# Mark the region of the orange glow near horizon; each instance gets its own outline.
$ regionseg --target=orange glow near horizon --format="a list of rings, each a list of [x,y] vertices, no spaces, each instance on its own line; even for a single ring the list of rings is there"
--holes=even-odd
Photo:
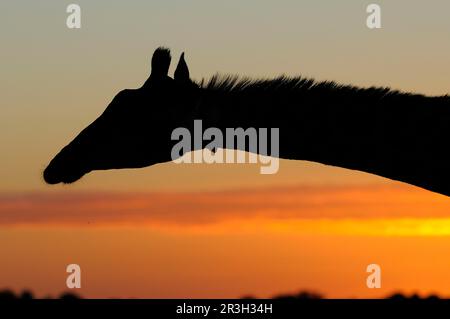
[[[382,297],[395,292],[450,295],[449,274],[450,259],[444,254],[450,242],[450,200],[443,196],[404,185],[387,186],[301,187],[214,192],[114,194],[110,193],[2,195],[0,199],[0,245],[3,255],[9,257],[3,264],[0,279],[2,286],[18,290],[30,288],[40,297],[65,291],[65,265],[72,263],[80,264],[85,282],[79,293],[85,297],[216,298],[250,296],[265,297],[305,290],[318,292],[327,297]],[[365,285],[365,266],[377,262],[382,268],[382,289],[368,289]]]

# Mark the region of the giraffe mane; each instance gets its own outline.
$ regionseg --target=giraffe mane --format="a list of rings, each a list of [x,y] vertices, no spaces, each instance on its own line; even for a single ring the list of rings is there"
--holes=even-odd
[[[221,74],[216,74],[207,80],[203,79],[196,84],[201,88],[212,91],[227,93],[238,93],[265,92],[292,94],[310,91],[323,92],[324,94],[343,93],[348,94],[348,96],[364,94],[372,98],[382,98],[390,96],[405,95],[415,95],[386,87],[360,87],[353,85],[346,85],[340,84],[334,81],[318,81],[314,79],[300,76],[291,76],[283,75],[273,78],[266,78],[254,79],[237,75]]]

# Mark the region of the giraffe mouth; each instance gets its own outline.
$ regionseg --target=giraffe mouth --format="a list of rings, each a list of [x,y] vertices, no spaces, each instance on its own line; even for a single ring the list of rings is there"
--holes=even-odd
[[[80,172],[69,174],[66,172],[64,176],[62,176],[53,173],[47,169],[46,169],[43,174],[44,179],[47,184],[53,185],[61,183],[66,184],[70,184],[75,182],[82,178],[85,174],[84,172]]]
[[[90,171],[82,169],[79,167],[71,167],[71,165],[64,165],[67,163],[62,163],[57,156],[52,160],[43,173],[43,177],[46,183],[52,185],[62,183],[66,184],[70,184],[77,181],[87,173]]]

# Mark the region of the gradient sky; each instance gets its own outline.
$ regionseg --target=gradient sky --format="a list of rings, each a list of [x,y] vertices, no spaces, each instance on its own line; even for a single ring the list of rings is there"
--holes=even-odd
[[[79,263],[87,277],[81,294],[90,297],[130,296],[139,297],[237,297],[247,293],[263,296],[312,288],[330,297],[380,296],[396,290],[450,294],[449,258],[443,253],[450,243],[450,200],[442,196],[367,174],[305,162],[282,161],[277,175],[259,175],[259,165],[185,165],[165,164],[139,170],[96,172],[69,186],[46,186],[40,175],[50,159],[82,129],[100,114],[119,90],[141,86],[149,74],[151,53],[160,45],[171,47],[174,60],[184,50],[193,79],[207,78],[217,72],[252,76],[301,75],[364,86],[377,85],[433,95],[450,93],[450,53],[450,3],[444,0],[347,1],[76,1],[82,8],[82,29],[67,30],[65,8],[71,1],[38,1],[4,1],[0,3],[1,116],[0,121],[0,251],[3,257],[0,267],[0,287],[29,288],[42,295],[64,291],[66,263]],[[377,261],[387,271],[382,291],[365,288],[365,265]],[[382,30],[370,30],[365,26],[366,6],[373,2],[382,6]]]

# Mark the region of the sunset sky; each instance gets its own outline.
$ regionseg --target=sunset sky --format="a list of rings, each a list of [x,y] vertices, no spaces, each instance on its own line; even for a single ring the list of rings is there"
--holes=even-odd
[[[450,198],[414,187],[367,174],[313,163],[282,160],[277,175],[259,175],[259,164],[193,165],[162,164],[143,169],[91,173],[73,185],[49,186],[43,182],[42,171],[54,155],[102,112],[119,90],[140,87],[149,75],[151,55],[156,47],[163,45],[171,48],[174,61],[183,50],[193,79],[207,78],[217,72],[253,76],[300,75],[364,86],[377,85],[432,95],[448,94],[450,86],[450,18],[450,3],[444,0],[350,1],[180,1],[76,1],[82,9],[82,29],[72,31],[66,27],[66,6],[73,2],[41,0],[0,2],[1,73],[0,162],[0,289],[30,289],[39,297],[66,292],[66,265],[76,263],[82,268],[82,289],[75,292],[85,297],[197,298],[254,296],[265,297],[304,290],[316,291],[328,297],[382,297],[394,292],[450,295]],[[365,24],[368,3],[379,3],[382,9],[382,30],[369,30]],[[378,263],[382,270],[382,289],[366,288],[366,265]]]

